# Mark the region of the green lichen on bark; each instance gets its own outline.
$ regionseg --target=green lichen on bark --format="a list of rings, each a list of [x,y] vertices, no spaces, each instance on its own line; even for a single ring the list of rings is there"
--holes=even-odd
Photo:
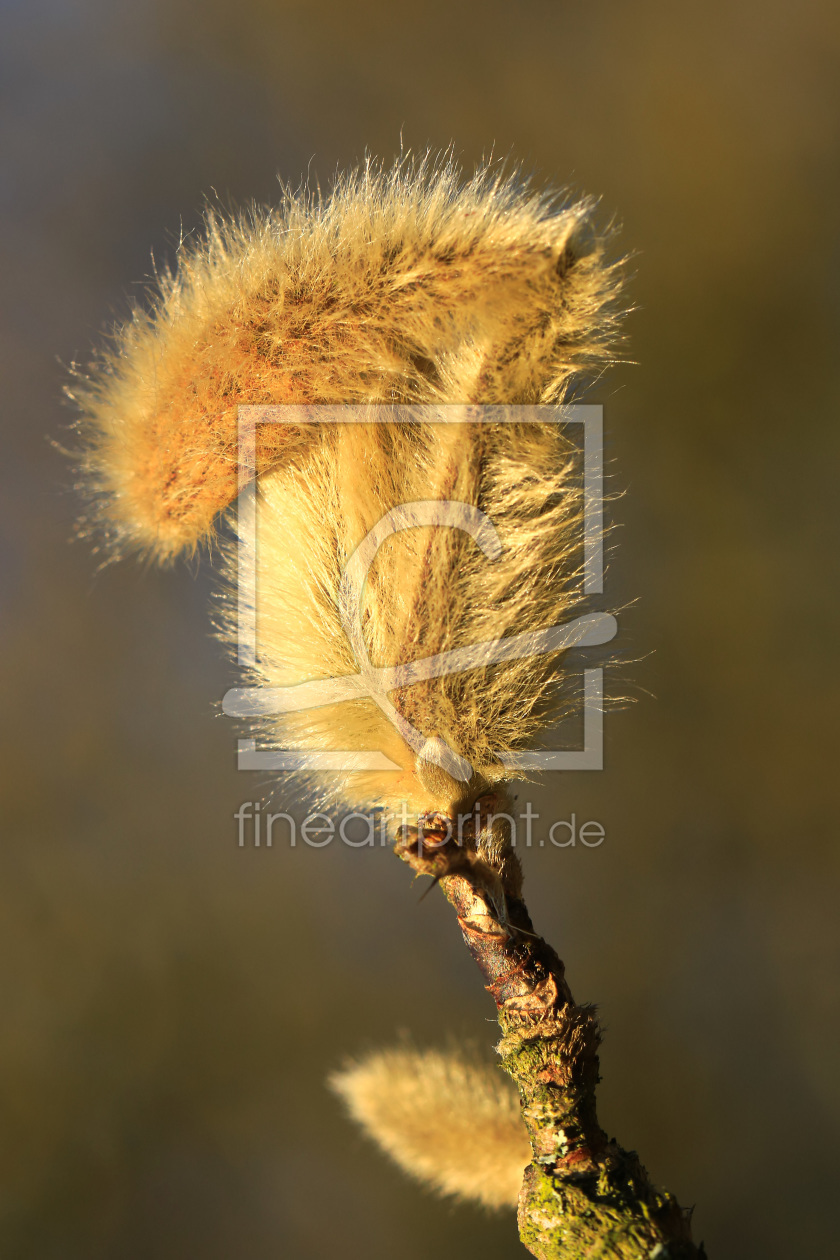
[[[530,1025],[500,1009],[499,1016],[504,1035],[498,1047],[503,1067],[519,1086],[523,1116],[531,1140],[533,1158],[525,1173],[519,1206],[520,1239],[540,1260],[572,1260],[577,1257],[613,1257],[625,1260],[655,1256],[657,1260],[689,1260],[702,1254],[691,1242],[689,1219],[673,1197],[653,1187],[636,1154],[607,1139],[597,1120],[595,1091],[599,1079],[597,1049],[600,1035],[593,1011],[566,1001],[557,1016]]]
[[[518,1216],[521,1241],[539,1260],[591,1260],[595,1256],[619,1260],[690,1260],[703,1254],[691,1241],[689,1222],[674,1198],[653,1188],[635,1154],[612,1144],[594,1170],[558,1173],[557,1168],[532,1162],[525,1171]]]

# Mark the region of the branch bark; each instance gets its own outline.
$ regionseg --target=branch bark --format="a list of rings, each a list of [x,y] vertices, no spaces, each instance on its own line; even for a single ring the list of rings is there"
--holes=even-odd
[[[510,802],[497,793],[479,799],[474,813],[455,821],[439,814],[422,817],[419,827],[402,828],[395,851],[417,874],[433,876],[456,913],[463,937],[496,1003],[502,1035],[498,1048],[503,1066],[519,1087],[523,1117],[532,1145],[532,1161],[525,1170],[518,1211],[520,1240],[540,1260],[702,1260],[706,1252],[691,1241],[690,1215],[673,1196],[654,1187],[635,1152],[623,1150],[599,1125],[596,1108],[601,1033],[593,1008],[575,1004],[559,956],[534,930],[521,893],[521,867],[510,840]]]

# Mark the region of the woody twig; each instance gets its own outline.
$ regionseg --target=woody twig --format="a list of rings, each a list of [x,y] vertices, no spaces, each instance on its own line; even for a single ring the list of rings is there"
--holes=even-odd
[[[596,1089],[599,1079],[600,1028],[593,1008],[576,1004],[566,981],[564,965],[553,949],[535,932],[521,893],[521,867],[510,843],[505,800],[496,794],[484,798],[464,826],[439,815],[402,830],[395,851],[417,874],[433,877],[456,912],[462,935],[496,1003],[502,1037],[498,1047],[502,1066],[519,1088],[523,1118],[531,1141],[532,1158],[524,1174],[518,1209],[520,1240],[540,1260],[568,1260],[597,1256],[612,1260],[698,1260],[706,1254],[691,1239],[690,1217],[673,1196],[653,1186],[637,1155],[609,1139],[597,1120]]]

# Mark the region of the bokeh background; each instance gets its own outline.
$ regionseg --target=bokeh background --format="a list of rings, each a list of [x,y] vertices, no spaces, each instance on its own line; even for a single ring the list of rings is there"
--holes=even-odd
[[[67,442],[63,364],[81,358],[151,270],[199,225],[204,194],[237,204],[276,197],[276,177],[320,179],[364,156],[452,144],[467,170],[484,154],[513,155],[538,181],[594,192],[635,256],[629,365],[599,382],[590,399],[604,404],[621,527],[606,602],[627,603],[619,641],[636,704],[607,718],[607,770],[558,776],[531,797],[544,816],[601,820],[607,837],[600,849],[534,847],[525,864],[534,920],[564,955],[576,997],[599,1002],[606,1028],[601,1105],[605,1125],[687,1204],[714,1260],[830,1255],[836,1247],[837,1132],[840,1113],[836,794],[837,630],[838,322],[840,295],[840,10],[828,0],[440,3],[237,0],[4,0],[0,7],[0,347],[3,453],[0,469],[0,780],[2,945],[0,1250],[10,1260],[364,1256],[368,1260],[524,1257],[512,1219],[443,1204],[404,1180],[349,1126],[323,1079],[347,1055],[408,1030],[424,1045],[467,1034],[489,1055],[494,1014],[441,897],[424,899],[387,850],[238,849],[233,811],[262,785],[234,768],[234,733],[217,711],[233,673],[208,629],[214,579],[206,564],[157,573],[129,563],[100,572],[86,546],[69,542],[77,506],[67,463],[50,441]]]

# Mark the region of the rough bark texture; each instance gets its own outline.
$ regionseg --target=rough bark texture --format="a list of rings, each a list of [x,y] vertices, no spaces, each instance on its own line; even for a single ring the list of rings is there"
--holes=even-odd
[[[497,1005],[502,1038],[498,1048],[504,1068],[519,1086],[524,1120],[532,1143],[532,1161],[525,1171],[518,1214],[521,1241],[540,1260],[700,1260],[706,1253],[691,1240],[690,1216],[669,1193],[655,1189],[634,1151],[626,1151],[602,1131],[596,1115],[600,1030],[593,1009],[574,1003],[559,956],[534,930],[521,894],[521,868],[509,840],[504,814],[506,802],[496,795],[481,801],[457,841],[452,821],[437,815],[421,821],[420,828],[404,828],[395,850],[417,873],[435,877],[456,913],[463,936]]]

